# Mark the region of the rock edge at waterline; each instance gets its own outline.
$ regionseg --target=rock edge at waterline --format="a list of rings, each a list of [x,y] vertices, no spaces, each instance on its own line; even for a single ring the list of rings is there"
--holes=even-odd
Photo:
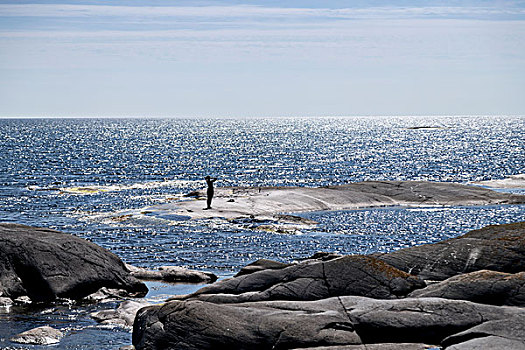
[[[218,187],[215,192],[211,210],[203,210],[206,204],[204,191],[196,191],[184,200],[153,206],[143,210],[150,215],[171,215],[180,219],[197,219],[217,217],[228,219],[237,219],[246,217],[259,218],[269,218],[278,221],[287,221],[279,213],[292,213],[333,210],[348,210],[362,208],[392,206],[448,206],[471,205],[514,204],[525,204],[525,195],[503,193],[480,187],[453,183],[445,183],[418,181],[366,181],[338,186],[330,186],[314,188],[306,187]],[[309,222],[292,222],[296,224],[309,224]]]
[[[391,253],[366,256],[339,256],[332,254],[319,254],[315,257],[296,264],[280,264],[265,260],[254,264],[235,277],[212,284],[190,295],[177,297],[161,305],[149,306],[138,311],[134,324],[133,342],[138,350],[176,349],[182,350],[231,349],[387,349],[391,350],[412,349],[425,349],[432,345],[455,350],[487,349],[525,349],[525,299],[522,292],[525,288],[525,222],[490,226],[447,241],[399,250]],[[444,282],[427,281],[427,288],[421,279],[430,278]]]

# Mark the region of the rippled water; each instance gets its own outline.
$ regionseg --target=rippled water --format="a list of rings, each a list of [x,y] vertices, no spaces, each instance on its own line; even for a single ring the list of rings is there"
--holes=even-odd
[[[230,275],[241,266],[262,257],[286,261],[303,258],[317,251],[332,251],[344,254],[391,250],[453,237],[486,225],[525,220],[525,206],[454,207],[450,208],[390,208],[337,212],[307,213],[301,215],[318,221],[320,225],[291,234],[282,234],[252,229],[245,225],[216,220],[190,222],[142,215],[120,222],[108,220],[109,216],[121,215],[177,197],[192,190],[204,187],[203,177],[208,174],[219,177],[218,186],[244,185],[323,186],[366,180],[417,180],[466,182],[504,178],[510,175],[525,173],[525,118],[521,117],[383,117],[263,119],[42,119],[0,120],[0,220],[53,228],[83,236],[114,252],[127,262],[146,267],[174,264],[211,271],[223,276]],[[81,331],[69,331],[68,339],[59,346],[66,348],[91,348],[87,344],[97,337],[113,343],[108,349],[131,342],[129,332],[120,330],[102,330],[82,316],[69,327],[89,322]],[[42,322],[61,324],[59,313],[47,320],[31,312],[27,325]],[[12,346],[1,332],[0,347]],[[0,328],[8,322],[0,312]]]

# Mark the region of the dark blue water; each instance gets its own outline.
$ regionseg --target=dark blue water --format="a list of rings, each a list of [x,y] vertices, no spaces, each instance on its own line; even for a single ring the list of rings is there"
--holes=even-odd
[[[143,215],[119,222],[108,218],[139,211],[150,205],[162,203],[205,185],[202,177],[209,175],[219,177],[218,186],[259,186],[263,185],[306,186],[333,185],[365,180],[420,180],[460,182],[500,179],[525,172],[525,117],[467,117],[393,117],[261,119],[42,119],[0,120],[0,220],[58,229],[84,237],[114,252],[127,262],[148,267],[173,264],[211,271],[223,276],[230,275],[241,266],[262,257],[286,261],[302,258],[319,251],[331,251],[346,254],[385,251],[442,240],[487,225],[525,220],[525,206],[456,207],[448,208],[390,208],[354,211],[300,214],[321,224],[289,235],[252,229],[248,226],[219,220],[192,222]],[[67,338],[58,346],[63,348],[100,349],[100,339],[111,349],[130,342],[129,331],[99,328],[81,308],[78,316],[69,321]],[[0,312],[0,327],[29,328],[43,322],[60,327],[63,321],[58,311],[45,316],[37,311],[26,316],[7,316]],[[0,348],[14,345],[5,340],[12,333],[0,332]]]

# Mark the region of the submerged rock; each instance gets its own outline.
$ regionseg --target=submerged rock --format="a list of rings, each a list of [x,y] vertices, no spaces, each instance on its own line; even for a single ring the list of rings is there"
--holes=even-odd
[[[462,236],[436,243],[407,248],[384,254],[372,254],[377,258],[401,270],[418,276],[426,280],[444,280],[455,275],[482,270],[490,270],[509,273],[517,273],[525,270],[525,222],[492,226],[472,231]]]
[[[24,344],[41,345],[49,345],[59,343],[63,336],[65,335],[60,331],[48,326],[43,326],[41,327],[35,328],[21,333],[9,339],[13,342]]]
[[[4,296],[14,299],[23,296],[28,296],[33,301],[46,302],[59,298],[80,299],[104,287],[126,290],[131,295],[144,296],[147,292],[147,287],[131,275],[121,260],[115,255],[103,248],[76,236],[48,229],[38,228],[15,224],[0,224],[0,292]]]
[[[436,297],[459,300],[467,300],[479,303],[497,305],[525,306],[525,272],[513,274],[484,270],[483,270],[452,277],[444,281],[430,285],[423,289],[413,291],[409,296],[412,297]]]
[[[424,282],[417,278],[390,266],[379,260],[365,256],[348,256],[326,261],[315,261],[309,260],[299,264],[277,269],[266,269],[219,282],[201,289],[186,298],[197,298],[204,300],[219,302],[237,302],[272,300],[316,300],[334,296],[353,295],[367,296],[377,298],[396,298],[405,296],[413,290],[425,286]]]

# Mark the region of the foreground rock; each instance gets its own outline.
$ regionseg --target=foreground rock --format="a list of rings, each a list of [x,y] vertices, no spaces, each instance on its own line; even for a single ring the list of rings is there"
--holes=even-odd
[[[409,297],[436,297],[459,300],[467,300],[485,304],[500,305],[525,306],[525,272],[510,274],[486,270],[474,272],[452,277],[439,283],[433,284],[423,289],[417,290],[411,293]]]
[[[455,275],[482,270],[490,270],[509,273],[517,273],[525,270],[525,222],[504,225],[493,225],[477,230],[472,231],[462,236],[433,244],[424,245],[403,249],[385,254],[374,254],[374,256],[390,265],[408,273],[418,276],[426,280],[444,280]]]
[[[525,222],[506,225],[490,226],[444,242],[400,250],[392,253],[369,256],[339,256],[335,254],[320,253],[302,262],[290,265],[264,260],[260,260],[246,267],[236,277],[218,282],[187,296],[179,297],[163,305],[147,307],[138,311],[134,326],[133,341],[138,349],[311,349],[342,350],[423,349],[429,345],[441,345],[448,349],[525,349],[524,273],[525,269]],[[444,281],[427,286],[408,271],[422,278]],[[504,304],[517,306],[499,306]]]
[[[216,189],[212,210],[202,210],[205,206],[205,194],[202,190],[192,194],[196,198],[151,207],[147,209],[148,215],[170,215],[195,219],[202,218],[219,217],[232,219],[274,216],[276,222],[283,219],[277,214],[327,210],[337,210],[384,206],[401,206],[466,205],[511,204],[525,203],[525,196],[498,192],[479,187],[450,183],[442,183],[415,181],[366,181],[339,186],[333,186],[317,188],[295,187],[261,187],[257,188],[221,187]]]
[[[185,298],[191,298],[224,303],[272,300],[317,300],[335,296],[352,295],[368,296],[375,298],[394,298],[403,297],[415,289],[425,287],[424,281],[390,266],[379,260],[365,256],[347,256],[327,261],[307,261],[303,263],[278,269],[266,269],[219,282],[201,289],[195,293]]]
[[[217,280],[217,277],[214,273],[198,271],[176,266],[163,266],[156,270],[150,270],[130,265],[126,265],[132,276],[142,280],[160,280],[174,283],[178,282],[195,283],[211,283]]]
[[[32,301],[45,302],[60,298],[80,299],[95,292],[103,287],[126,290],[130,295],[144,296],[147,292],[147,287],[131,275],[121,260],[114,254],[90,242],[72,235],[48,229],[38,228],[14,224],[0,224],[0,295],[13,299],[23,296],[28,296]]]
[[[26,331],[15,336],[10,339],[13,342],[24,344],[41,345],[45,345],[58,344],[63,337],[65,335],[60,331],[48,326],[43,326],[37,328]]]
[[[133,342],[137,349],[179,349],[183,350],[224,349],[276,349],[313,348],[320,346],[353,345],[376,343],[407,343],[438,344],[447,337],[487,322],[521,317],[525,319],[525,309],[513,307],[499,307],[468,302],[434,298],[421,298],[394,300],[379,300],[362,297],[345,296],[307,302],[301,301],[280,301],[233,304],[219,304],[196,300],[170,302],[160,306],[148,307],[140,310],[134,323]],[[452,338],[450,344],[456,343]]]

